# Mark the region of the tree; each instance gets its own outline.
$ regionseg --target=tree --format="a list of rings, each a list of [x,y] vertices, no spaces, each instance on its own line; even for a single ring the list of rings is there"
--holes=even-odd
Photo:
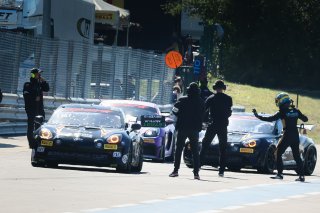
[[[180,13],[182,10],[186,10],[190,15],[197,15],[202,19],[205,26],[210,26],[216,23],[220,23],[223,26],[225,33],[222,44],[223,52],[223,60],[224,64],[222,72],[226,79],[239,82],[262,86],[295,88],[300,87],[310,89],[319,89],[320,85],[316,79],[320,79],[318,68],[320,64],[320,30],[318,27],[320,23],[320,1],[316,0],[307,0],[303,1],[299,0],[244,0],[240,1],[236,0],[174,0],[168,2],[163,8],[167,13],[174,14]],[[213,61],[214,56],[213,51],[211,56]]]

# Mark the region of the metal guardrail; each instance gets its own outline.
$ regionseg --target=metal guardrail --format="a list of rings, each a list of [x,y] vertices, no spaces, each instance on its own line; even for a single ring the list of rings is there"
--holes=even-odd
[[[0,135],[17,135],[26,134],[27,126],[27,116],[25,112],[24,105],[24,101],[23,96],[15,94],[11,94],[5,93],[2,103],[0,103]],[[101,100],[97,99],[68,98],[70,99],[48,96],[44,96],[44,106],[46,115],[46,119],[50,118],[54,110],[58,107],[63,104],[73,103],[94,104],[99,104]],[[171,104],[164,105],[159,105],[161,112],[166,113],[170,113],[172,109],[173,105]],[[245,110],[244,106],[234,106],[233,109],[234,112],[244,112]]]
[[[5,93],[3,99],[3,100],[0,104],[0,135],[15,135],[26,134],[27,126],[27,116],[24,107],[24,101],[23,96],[15,94],[9,94]],[[68,99],[46,96],[44,98],[44,105],[46,116],[46,118],[50,118],[54,110],[59,106],[63,104],[73,103],[96,104],[100,103],[100,99],[93,99],[71,98]]]

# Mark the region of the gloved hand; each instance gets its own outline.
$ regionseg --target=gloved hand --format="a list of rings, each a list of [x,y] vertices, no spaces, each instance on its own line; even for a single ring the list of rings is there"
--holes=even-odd
[[[252,109],[252,111],[256,118],[257,116],[258,118],[258,114],[256,110],[257,109]]]

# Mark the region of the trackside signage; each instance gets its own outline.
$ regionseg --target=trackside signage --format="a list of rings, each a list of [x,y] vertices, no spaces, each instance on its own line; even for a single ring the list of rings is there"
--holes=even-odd
[[[144,127],[156,127],[158,128],[165,127],[165,117],[160,115],[142,115],[141,118],[141,126]]]
[[[17,23],[17,12],[14,10],[0,10],[0,25],[16,25]]]
[[[95,5],[88,1],[70,0],[53,0],[52,3],[51,10],[51,14],[52,22],[54,30],[54,37],[64,40],[81,41],[87,41],[93,44],[94,36],[95,10]]]

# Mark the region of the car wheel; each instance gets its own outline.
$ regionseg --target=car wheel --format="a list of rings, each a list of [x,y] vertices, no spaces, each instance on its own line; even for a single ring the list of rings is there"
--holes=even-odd
[[[272,174],[275,168],[275,147],[273,146],[269,146],[265,154],[262,164],[258,169],[258,173],[259,172],[267,174]]]
[[[183,158],[185,163],[188,168],[192,168],[194,167],[193,162],[191,151],[192,150],[188,150],[188,147],[187,149],[188,144],[185,144],[185,146],[183,150]]]
[[[51,168],[57,168],[58,166],[58,164],[57,163],[49,162],[51,163],[46,163],[46,167]]]
[[[311,175],[313,172],[315,168],[317,159],[317,152],[315,147],[311,145],[307,149],[304,160],[304,169],[305,175]]]
[[[131,172],[132,156],[132,142],[129,147],[127,156],[128,158],[126,163],[123,163],[119,165],[117,165],[116,170],[118,172],[125,173],[129,173]]]
[[[140,145],[139,147],[139,151],[138,155],[139,161],[137,165],[138,166],[132,166],[131,171],[136,172],[141,172],[143,165],[143,145]],[[142,142],[141,144],[143,144]]]
[[[35,149],[32,149],[31,156],[31,165],[34,167],[45,167],[45,163],[43,162],[39,162],[36,158],[36,153]]]
[[[165,162],[165,155],[166,145],[166,141],[165,141],[167,138],[167,134],[163,137],[161,149],[159,162]]]
[[[170,132],[171,142],[171,151],[170,155],[167,160],[172,162],[174,161],[175,147],[175,140],[176,142],[175,134],[171,133]]]
[[[241,167],[237,166],[229,166],[228,169],[233,172],[239,172],[241,169]]]

